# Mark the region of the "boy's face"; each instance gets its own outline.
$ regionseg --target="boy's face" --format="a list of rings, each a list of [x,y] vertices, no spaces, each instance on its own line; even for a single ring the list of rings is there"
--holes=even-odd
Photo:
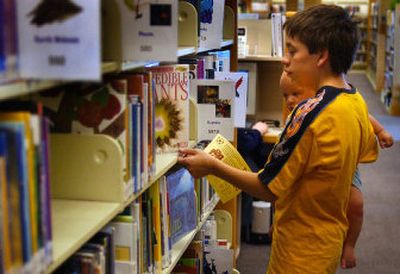
[[[318,88],[317,84],[320,70],[319,71],[318,66],[319,54],[310,54],[308,50],[307,46],[294,37],[290,37],[285,34],[286,44],[285,54],[282,63],[284,66],[284,70],[287,74],[292,79],[301,86],[305,86],[312,87],[316,90]]]

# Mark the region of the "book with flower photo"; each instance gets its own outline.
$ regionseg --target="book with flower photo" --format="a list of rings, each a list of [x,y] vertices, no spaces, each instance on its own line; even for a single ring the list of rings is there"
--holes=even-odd
[[[155,92],[155,137],[158,152],[163,152],[176,151],[180,148],[188,147],[189,138],[189,65],[175,65],[168,65],[148,68],[152,73],[152,81]]]

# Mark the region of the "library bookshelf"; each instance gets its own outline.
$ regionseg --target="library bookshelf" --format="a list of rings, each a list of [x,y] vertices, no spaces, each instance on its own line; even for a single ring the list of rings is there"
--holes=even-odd
[[[51,134],[51,165],[51,210],[53,241],[53,261],[43,272],[48,273],[53,273],[84,244],[155,183],[177,163],[177,153],[160,154],[155,156],[155,172],[144,187],[138,192],[134,194],[129,192],[122,173],[123,168],[121,148],[115,139],[101,135]],[[178,22],[179,35],[178,40],[179,47],[176,54],[177,58],[189,55],[194,55],[207,52],[212,49],[198,48],[197,25],[198,15],[195,9],[191,8],[184,10],[189,4],[183,1],[179,1],[179,12],[185,11],[185,18],[190,18],[183,23]],[[74,83],[74,81],[64,81],[16,79],[0,83],[0,101],[5,101]],[[227,0],[225,6],[223,40],[220,44],[220,49],[230,49],[231,71],[237,70],[237,40],[236,36],[237,18],[237,0]],[[215,195],[211,202],[203,213],[200,221],[194,230],[190,232],[175,244],[172,248],[172,261],[168,268],[163,269],[161,273],[170,273],[207,218],[212,212],[220,200]],[[105,75],[138,70],[160,64],[157,60],[149,62],[132,62],[108,61],[102,63],[102,74]],[[236,217],[240,209],[236,206],[231,213]],[[238,240],[232,247],[239,250],[240,244]],[[240,236],[235,237],[240,240]]]

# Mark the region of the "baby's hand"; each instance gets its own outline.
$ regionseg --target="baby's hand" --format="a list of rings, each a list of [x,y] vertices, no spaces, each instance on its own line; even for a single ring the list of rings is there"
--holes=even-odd
[[[380,147],[383,148],[388,148],[392,146],[393,144],[393,138],[391,134],[387,131],[384,129],[377,133],[377,137],[379,142]]]
[[[257,123],[253,125],[252,129],[254,129],[258,130],[261,134],[261,135],[265,135],[263,134],[267,133],[268,129],[268,125],[265,123],[260,121],[258,122]]]

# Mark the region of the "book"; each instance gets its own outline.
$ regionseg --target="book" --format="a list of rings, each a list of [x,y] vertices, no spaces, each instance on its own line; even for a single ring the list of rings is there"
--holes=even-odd
[[[160,182],[158,181],[149,188],[149,194],[148,198],[152,200],[152,222],[153,226],[152,228],[154,232],[153,246],[154,258],[154,265],[155,269],[154,269],[156,273],[161,272],[162,266],[162,250],[161,227],[161,215],[160,186]]]
[[[16,9],[16,5],[15,1],[9,0],[2,0],[0,6],[0,18],[1,23],[0,32],[3,32],[0,35],[0,55],[4,56],[0,58],[0,81],[7,81],[14,80],[17,76],[17,49],[18,45],[16,36],[17,34]]]
[[[281,13],[272,13],[271,15],[272,35],[272,56],[276,56],[281,57],[283,56],[283,36],[282,29],[283,21],[282,23],[283,17]]]
[[[3,273],[7,273],[11,270],[12,264],[11,237],[10,230],[11,226],[10,217],[10,208],[11,198],[10,200],[7,178],[6,174],[7,148],[7,137],[5,133],[0,131],[0,195],[1,199],[0,204],[0,221],[1,225],[0,230],[0,250],[1,256],[0,260],[2,268]]]
[[[190,80],[191,89],[190,94],[191,98],[196,104],[197,111],[195,120],[197,125],[196,129],[197,141],[208,140],[212,140],[219,133],[229,140],[234,141],[234,124],[235,102],[235,90],[233,81],[221,80],[214,80],[206,79],[204,80]]]
[[[189,65],[169,65],[149,68],[148,70],[152,72],[153,85],[155,92],[155,136],[158,152],[163,152],[176,151],[180,148],[188,147],[189,138]]]
[[[8,100],[0,103],[0,108],[1,112],[25,111],[30,113],[30,122],[32,134],[32,138],[34,147],[34,162],[35,166],[33,167],[36,179],[36,195],[35,202],[37,205],[37,213],[35,217],[37,220],[38,228],[38,242],[40,261],[44,261],[43,265],[39,264],[38,267],[43,267],[50,264],[52,260],[52,248],[51,225],[50,186],[50,182],[48,156],[49,153],[48,148],[48,138],[49,130],[47,118],[43,116],[43,108],[41,103],[27,100]]]
[[[39,210],[38,187],[39,182],[38,181],[36,165],[37,160],[36,155],[35,146],[38,141],[34,133],[38,131],[37,125],[34,125],[33,116],[29,112],[21,111],[17,111],[15,112],[8,112],[0,113],[0,121],[7,123],[8,122],[22,125],[23,129],[23,136],[24,140],[22,146],[23,156],[21,156],[23,162],[22,171],[20,168],[18,172],[25,173],[27,177],[21,177],[23,181],[23,185],[22,186],[27,193],[27,199],[21,202],[26,203],[23,205],[28,211],[25,217],[27,222],[23,228],[24,245],[24,262],[30,262],[36,256],[39,249],[39,219],[38,214]],[[15,126],[12,130],[18,130]]]
[[[257,74],[257,63],[244,62],[240,62],[238,67],[238,71],[241,72],[246,72],[248,75],[248,85],[246,107],[247,112],[246,110],[247,115],[255,115],[256,111],[256,102]]]
[[[209,52],[209,55],[213,55],[214,57],[214,65],[213,65],[215,72],[230,72],[230,50],[217,50],[219,51],[215,51]]]
[[[161,227],[162,261],[162,267],[165,268],[169,266],[171,262],[171,240],[170,235],[169,216],[168,194],[166,177],[162,176],[159,180],[160,188],[160,211]]]
[[[6,62],[5,43],[6,43],[5,34],[6,25],[4,23],[6,15],[3,1],[0,1],[0,81],[5,79],[6,66]]]
[[[196,206],[196,200],[194,188],[194,179],[187,169],[178,166],[166,175],[167,187],[169,199],[170,221],[171,244],[173,245],[187,233],[195,229],[197,223]]]
[[[31,1],[17,0],[17,7],[19,56],[19,67],[21,76],[26,78],[80,80],[95,80],[99,81],[101,78],[100,25],[100,1],[71,0],[55,1]]]
[[[106,255],[106,259],[105,263],[106,273],[114,274],[115,272],[114,240],[115,234],[115,229],[111,226],[108,225],[100,231],[93,237],[90,240],[91,243],[99,244],[103,246],[104,246],[105,251]]]
[[[207,146],[204,151],[220,160],[229,165],[236,168],[247,171],[251,171],[249,167],[242,157],[233,145],[225,138],[222,135],[218,134]],[[229,183],[213,175],[209,175],[207,178],[210,184],[216,192],[223,203],[225,203],[238,195],[241,191],[241,190]]]
[[[227,72],[215,72],[215,80],[229,80],[235,82],[235,98],[234,127],[246,127],[246,106],[247,102],[248,84],[248,74],[245,72]]]
[[[223,32],[223,24],[225,0],[200,0],[200,12],[199,16],[200,26],[200,37],[199,46],[200,48],[211,49],[219,48],[221,47]]]
[[[115,257],[116,263],[115,265],[117,273],[122,273],[123,271],[120,270],[120,267],[124,269],[129,268],[129,272],[125,272],[123,273],[132,273],[134,270],[137,263],[136,236],[135,238],[136,233],[134,224],[133,220],[131,216],[117,216],[109,225],[115,229],[114,239]],[[119,261],[125,262],[120,265]]]
[[[29,262],[31,258],[31,237],[30,222],[29,197],[26,161],[24,143],[25,145],[25,129],[23,123],[11,122],[3,122],[0,123],[0,132],[6,136],[7,142],[7,156],[6,160],[7,164],[7,180],[10,203],[10,228],[12,260],[13,269],[16,271],[22,269],[24,263]]]

